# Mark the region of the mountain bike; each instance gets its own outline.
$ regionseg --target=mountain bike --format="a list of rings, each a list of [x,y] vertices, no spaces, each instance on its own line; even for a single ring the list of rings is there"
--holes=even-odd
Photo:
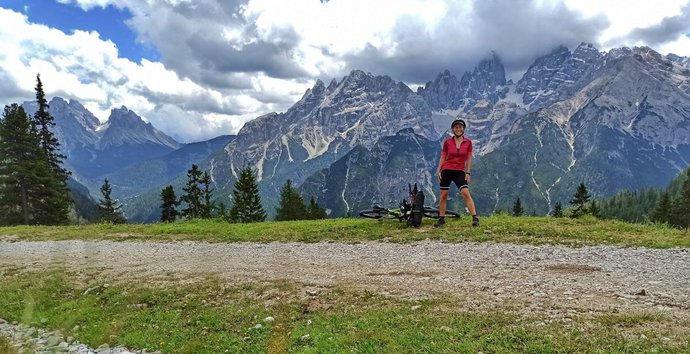
[[[397,219],[401,222],[408,219],[411,210],[405,210],[405,208],[389,209],[376,205],[374,205],[371,210],[365,210],[358,212],[361,217],[383,220],[388,219]],[[423,213],[425,217],[438,219],[440,211],[436,208],[428,206],[424,206]],[[448,218],[456,218],[460,216],[460,214],[451,210],[446,210],[445,216]]]
[[[406,221],[409,226],[418,227],[422,225],[422,220],[423,216],[431,218],[439,218],[440,210],[428,206],[424,206],[425,197],[423,191],[419,190],[415,182],[414,188],[408,183],[409,196],[409,200],[403,199],[398,209],[387,209],[375,204],[371,210],[363,210],[358,214],[363,217],[377,219],[380,221],[386,219],[397,219],[401,222]],[[445,215],[451,218],[460,217],[458,213],[448,210]]]

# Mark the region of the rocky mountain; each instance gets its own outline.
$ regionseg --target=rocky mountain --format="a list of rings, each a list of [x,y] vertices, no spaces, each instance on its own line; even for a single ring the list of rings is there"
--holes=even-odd
[[[645,187],[661,187],[690,163],[690,75],[684,58],[664,57],[649,48],[621,48],[602,53],[591,45],[583,43],[572,52],[562,46],[535,61],[516,85],[506,82],[507,94],[494,102],[488,94],[479,99],[465,97],[456,90],[457,83],[447,71],[419,92],[432,108],[434,116],[447,115],[453,107],[468,123],[467,135],[475,142],[475,159],[473,171],[473,195],[481,214],[489,214],[501,209],[509,210],[518,196],[528,211],[545,215],[557,201],[566,206],[577,185],[583,181],[594,196],[608,196],[625,189],[636,190]],[[395,180],[396,170],[385,171],[391,175],[381,178],[377,173],[387,157],[376,158],[372,151],[382,149],[376,146],[372,148],[355,150],[329,168],[318,172],[308,179],[302,187],[305,194],[321,193],[319,201],[333,210],[334,215],[344,215],[345,205],[365,206],[374,200],[394,204],[396,192],[383,196],[373,186],[378,181]],[[368,197],[347,196],[352,185],[362,187]],[[436,190],[436,181],[418,177],[426,190]],[[435,160],[423,162],[423,172],[435,169]],[[475,84],[482,87],[493,87],[488,84]],[[417,161],[422,157],[410,153]],[[384,190],[395,190],[390,184]],[[496,76],[486,76],[491,82]],[[440,102],[450,102],[450,96],[455,105]]]
[[[486,213],[509,208],[518,196],[522,203],[542,214],[548,212],[557,201],[566,204],[578,183],[584,181],[594,196],[608,196],[625,189],[636,190],[646,187],[661,187],[690,163],[690,71],[680,63],[669,59],[648,48],[622,48],[596,54],[590,45],[582,45],[570,56],[561,48],[537,60],[518,83],[524,87],[522,102],[507,101],[501,110],[502,101],[490,110],[474,107],[465,117],[471,124],[487,119],[493,122],[509,122],[488,133],[479,131],[477,137],[480,154],[473,174],[481,211]],[[557,62],[556,57],[566,58],[556,71],[551,64],[539,64]],[[577,68],[565,64],[579,51],[578,60],[571,60]],[[540,81],[535,78],[549,76],[547,72],[553,72],[552,78]],[[552,68],[537,75],[537,67]],[[553,94],[545,95],[549,87],[554,89]],[[467,135],[474,134],[472,127]],[[536,96],[528,93],[542,92]]]
[[[105,174],[113,172],[132,163],[162,156],[182,146],[182,145],[155,128],[133,112],[125,107],[112,110],[107,122],[103,124],[78,101],[72,100],[68,102],[58,96],[49,101],[49,111],[55,120],[54,132],[61,144],[61,152],[68,157],[65,162],[66,167],[74,173],[75,179],[88,183],[88,179],[95,179]],[[32,101],[22,104],[28,112],[35,112],[37,108],[36,103]]]
[[[389,206],[397,204],[404,195],[407,184],[417,182],[427,193],[429,204],[435,201],[438,187],[434,174],[443,133],[448,131],[448,123],[458,114],[468,122],[467,136],[474,141],[475,154],[472,191],[481,215],[509,208],[518,196],[528,212],[547,213],[557,201],[566,205],[578,183],[585,182],[593,196],[609,196],[623,189],[663,186],[690,162],[690,70],[687,57],[663,56],[648,48],[618,48],[603,53],[585,42],[572,51],[561,46],[535,60],[517,84],[507,80],[499,57],[494,55],[458,78],[446,70],[416,92],[386,76],[377,76],[356,70],[340,80],[325,85],[320,79],[287,112],[266,114],[249,122],[224,147],[197,164],[211,173],[219,200],[230,206],[229,194],[239,170],[247,164],[256,169],[265,209],[273,214],[280,187],[290,178],[308,197],[313,196],[335,216],[351,215],[375,202]],[[128,200],[128,215],[139,221],[157,220],[158,195],[163,185],[151,186],[150,191],[133,190],[129,184],[140,185],[144,169],[169,179],[164,183],[182,187],[187,167],[177,163],[178,175],[173,177],[174,163],[168,158],[176,143],[147,124],[126,108],[114,110],[107,124],[102,126],[77,103],[51,102],[56,119],[73,125],[65,144],[71,152],[68,160],[93,175],[118,180],[123,194],[137,195]],[[127,161],[130,167],[113,163],[103,166],[104,161]],[[71,122],[57,116],[73,110]],[[143,158],[134,147],[146,152]],[[214,150],[208,147],[199,157]]]
[[[487,100],[491,106],[506,96],[507,91],[506,84],[505,71],[499,57],[494,53],[491,58],[482,60],[473,71],[464,73],[459,80],[447,70],[439,74],[434,81],[427,82],[423,88],[419,88],[417,92],[427,103],[433,111],[450,110],[463,110],[473,106],[479,101]]]
[[[113,189],[113,196],[120,198],[135,196],[166,183],[190,169],[193,164],[198,164],[216,152],[221,150],[236,137],[229,135],[223,135],[206,141],[186,144],[180,148],[160,157],[131,164],[114,172],[108,174],[102,177],[108,179]]]
[[[430,140],[408,128],[400,131],[393,136],[383,137],[369,149],[359,146],[355,148],[327,168],[316,172],[303,183],[300,189],[303,196],[308,198],[313,196],[318,203],[326,208],[329,215],[338,216],[350,214],[356,216],[358,211],[371,208],[374,203],[387,207],[397,206],[403,198],[408,198],[408,183],[419,183],[427,196],[426,204],[435,204],[438,187],[438,181],[435,173],[440,153],[440,141]]]
[[[536,59],[523,76],[517,83],[515,92],[522,95],[522,103],[531,111],[535,111],[557,101],[570,97],[592,79],[591,75],[599,69],[604,63],[604,55],[590,44],[582,43],[571,53],[565,46],[560,46],[547,55]]]
[[[410,128],[419,135],[433,139],[439,137],[430,120],[431,112],[423,98],[412,91],[403,83],[397,82],[386,76],[377,76],[356,70],[338,82],[334,80],[327,86],[320,80],[294,105],[284,113],[271,113],[246,123],[232,142],[226,146],[224,156],[215,157],[209,164],[215,182],[228,191],[242,166],[249,165],[256,169],[264,199],[270,213],[277,202],[278,192],[288,178],[298,186],[313,173],[329,166],[357,146],[371,147],[382,137],[394,135],[401,129]]]

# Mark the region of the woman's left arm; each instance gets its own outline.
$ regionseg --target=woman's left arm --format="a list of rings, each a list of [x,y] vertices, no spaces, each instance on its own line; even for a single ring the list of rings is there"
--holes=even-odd
[[[468,184],[471,182],[471,177],[470,173],[472,162],[472,154],[470,153],[468,157],[466,162],[465,173],[465,178]]]

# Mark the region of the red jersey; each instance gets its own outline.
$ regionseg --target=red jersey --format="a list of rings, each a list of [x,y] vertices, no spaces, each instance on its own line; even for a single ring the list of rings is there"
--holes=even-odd
[[[451,137],[445,140],[443,144],[441,155],[446,157],[441,167],[441,170],[459,170],[464,171],[465,169],[467,159],[472,155],[472,144],[471,140],[463,136],[463,139],[459,147],[456,145],[454,137]]]

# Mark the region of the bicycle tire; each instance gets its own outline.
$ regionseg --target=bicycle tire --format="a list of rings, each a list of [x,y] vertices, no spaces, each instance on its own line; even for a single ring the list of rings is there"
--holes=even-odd
[[[425,217],[434,218],[436,219],[439,218],[439,210],[435,208],[427,207],[425,207],[423,213]],[[445,217],[450,218],[456,218],[460,216],[460,214],[451,210],[446,210],[445,215]]]
[[[386,213],[381,211],[369,210],[364,210],[359,212],[360,217],[375,219],[379,219],[383,217]]]

